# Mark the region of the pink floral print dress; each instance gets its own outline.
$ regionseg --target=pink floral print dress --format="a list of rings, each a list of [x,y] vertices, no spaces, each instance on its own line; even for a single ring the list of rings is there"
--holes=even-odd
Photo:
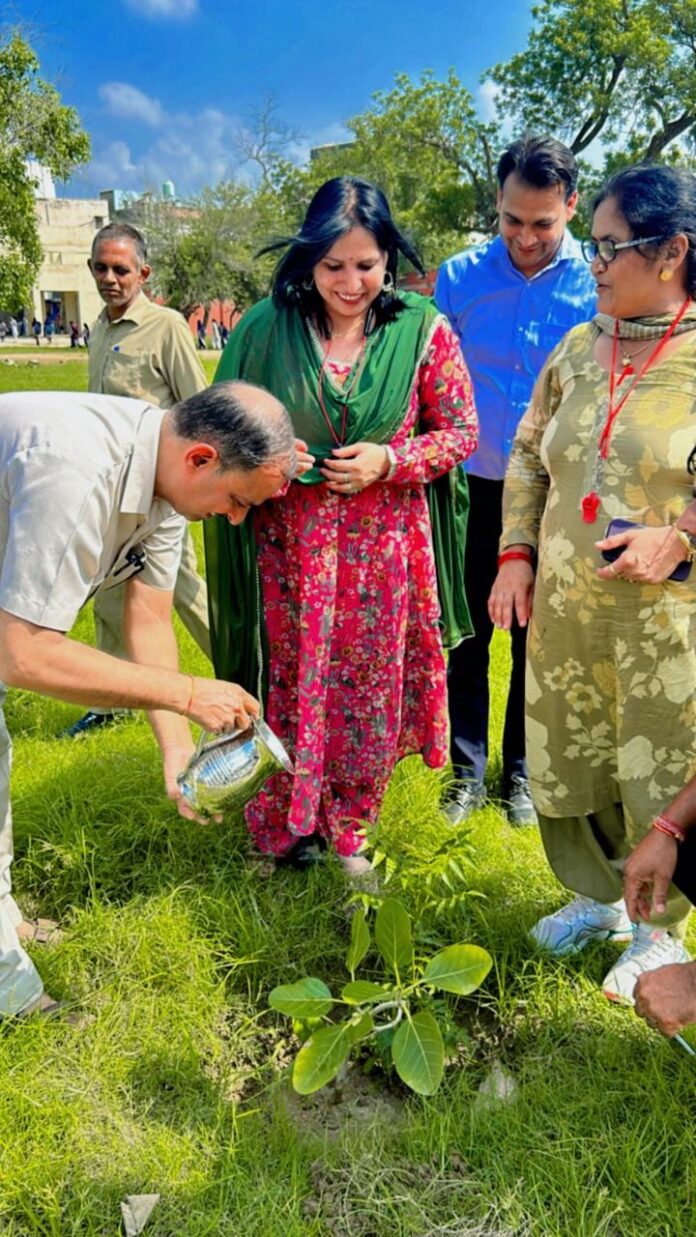
[[[324,485],[291,484],[283,497],[265,503],[255,515],[259,566],[270,655],[267,721],[289,748],[296,774],[277,773],[247,809],[247,823],[259,850],[279,857],[288,852],[300,837],[320,833],[343,857],[353,854],[363,842],[365,828],[376,821],[389,778],[399,758],[419,752],[429,767],[443,767],[448,757],[446,671],[438,624],[439,607],[425,484],[467,458],[477,446],[477,423],[471,385],[458,343],[447,322],[438,318],[415,377],[405,421],[390,444],[398,462],[392,476],[348,497],[332,492]],[[348,366],[330,363],[327,373],[340,386],[346,379]]]

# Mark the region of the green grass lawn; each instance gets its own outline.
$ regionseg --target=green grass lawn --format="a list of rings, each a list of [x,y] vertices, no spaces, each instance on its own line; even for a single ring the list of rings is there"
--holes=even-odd
[[[601,945],[565,961],[544,958],[529,947],[526,929],[564,899],[543,858],[536,830],[512,830],[494,805],[476,814],[471,831],[476,857],[466,885],[482,894],[440,914],[428,909],[418,931],[423,949],[461,940],[480,943],[493,954],[494,968],[480,993],[449,1004],[459,1040],[439,1093],[425,1101],[364,1064],[344,1085],[303,1104],[291,1101],[287,1065],[296,1047],[285,1019],[268,1011],[269,989],[307,973],[340,985],[349,929],[346,882],[334,862],[306,873],[267,871],[251,854],[240,819],[205,828],[179,819],[163,798],[158,760],[146,723],[141,718],[75,744],[54,737],[80,709],[13,690],[6,713],[14,738],[15,888],[25,911],[60,918],[66,929],[60,944],[33,951],[49,990],[91,1016],[83,1029],[37,1020],[0,1030],[0,1233],[5,1237],[100,1237],[120,1232],[119,1202],[128,1194],[161,1194],[145,1232],[153,1237],[475,1237],[691,1237],[696,1230],[693,1195],[696,1079],[692,1060],[628,1012],[607,1004],[597,987],[617,948]],[[437,805],[442,781],[413,757],[395,771],[380,823],[380,845],[401,865],[449,836]],[[482,1106],[476,1092],[496,1059],[516,1078],[513,1101]],[[508,648],[503,637],[495,639],[492,745],[498,753]],[[34,385],[84,385],[84,361],[29,370]],[[183,668],[204,673],[204,660],[179,628]],[[19,386],[24,370],[0,365],[2,389]],[[74,635],[91,640],[91,614],[84,612]],[[413,907],[423,892],[411,885],[405,897]]]
[[[45,353],[37,360],[36,351],[25,353],[15,348],[10,356],[0,352],[0,393],[16,390],[85,390],[87,381],[87,355],[83,352],[75,356],[67,349],[54,351],[49,356]],[[220,355],[211,353],[201,356],[202,363],[208,378],[212,380]]]

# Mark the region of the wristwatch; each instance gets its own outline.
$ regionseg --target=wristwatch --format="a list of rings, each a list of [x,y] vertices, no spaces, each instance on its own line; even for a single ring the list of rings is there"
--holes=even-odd
[[[685,558],[690,562],[696,561],[696,534],[692,533],[673,524],[672,527],[684,547],[685,553]]]

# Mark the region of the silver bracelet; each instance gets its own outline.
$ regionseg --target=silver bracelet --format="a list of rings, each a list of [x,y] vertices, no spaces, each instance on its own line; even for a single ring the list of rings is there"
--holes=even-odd
[[[398,461],[394,451],[391,446],[387,444],[383,444],[386,452],[389,463],[388,471],[383,479],[389,481],[393,476],[398,465]]]

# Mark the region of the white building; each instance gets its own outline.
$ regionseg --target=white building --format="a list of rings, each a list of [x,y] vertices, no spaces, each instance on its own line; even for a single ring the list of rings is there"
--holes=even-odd
[[[109,220],[108,204],[100,199],[74,199],[53,197],[37,197],[35,205],[40,239],[44,255],[33,293],[33,305],[29,311],[43,323],[48,318],[59,321],[66,330],[70,321],[92,324],[103,306],[87,264],[94,236]]]

